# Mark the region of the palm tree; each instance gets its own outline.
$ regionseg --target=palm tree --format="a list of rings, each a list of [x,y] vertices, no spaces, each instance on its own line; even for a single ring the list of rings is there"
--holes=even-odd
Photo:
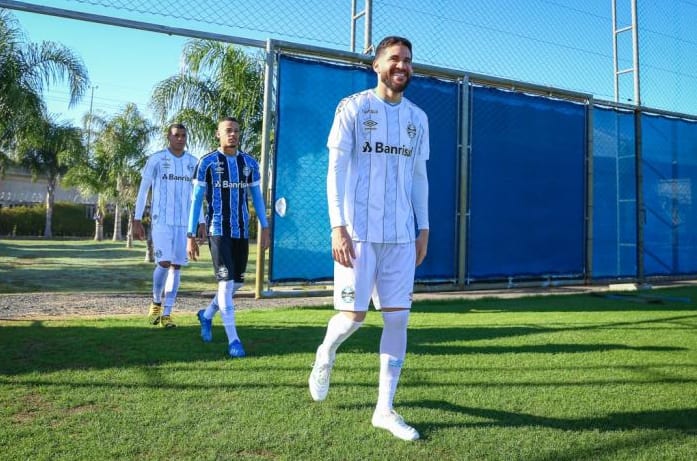
[[[21,128],[15,150],[19,165],[30,171],[34,180],[42,176],[47,180],[47,187],[45,204],[46,210],[44,237],[52,238],[52,220],[55,197],[55,190],[61,176],[68,171],[71,159],[81,156],[84,149],[81,130],[75,127],[65,124],[57,123],[49,117],[35,121],[32,125]]]
[[[55,42],[32,43],[27,41],[16,20],[7,10],[0,9],[0,170],[11,158],[10,153],[18,139],[19,127],[26,126],[30,120],[43,118],[44,109],[43,92],[45,87],[67,80],[69,88],[71,107],[78,103],[89,86],[88,73],[80,58],[69,49]]]
[[[132,209],[135,203],[141,170],[147,157],[147,149],[152,135],[156,132],[156,128],[145,118],[141,114],[135,104],[130,103],[125,106],[124,110],[109,118],[99,117],[92,119],[96,126],[96,136],[94,144],[94,156],[100,164],[108,163],[109,167],[106,173],[106,187],[102,192],[107,198],[112,199],[115,205],[113,241],[122,240],[121,225],[121,211]],[[128,245],[131,245],[132,213],[128,213]]]
[[[187,125],[191,145],[200,148],[215,148],[218,144],[214,134],[219,119],[228,116],[234,116],[240,120],[244,131],[240,144],[242,149],[252,153],[259,153],[263,113],[263,62],[261,58],[254,58],[233,45],[219,42],[203,40],[191,40],[185,45],[182,55],[184,66],[181,72],[158,83],[153,92],[151,105],[162,126],[177,122]]]

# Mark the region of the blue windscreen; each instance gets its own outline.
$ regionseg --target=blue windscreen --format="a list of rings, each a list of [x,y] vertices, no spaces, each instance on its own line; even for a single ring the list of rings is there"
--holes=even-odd
[[[467,275],[469,282],[484,279],[569,276],[583,276],[585,267],[585,231],[584,227],[585,203],[586,110],[584,105],[484,87],[473,87],[471,94],[471,140],[467,258]]]
[[[279,63],[278,95],[275,138],[276,150],[273,168],[274,192],[272,205],[284,208],[285,214],[275,212],[273,220],[273,246],[270,259],[269,280],[275,282],[298,280],[308,281],[333,279],[333,271],[326,197],[327,139],[337,104],[344,97],[375,85],[375,73],[365,67],[338,65],[298,58],[281,56]],[[457,203],[458,89],[456,83],[421,77],[414,77],[405,95],[419,105],[429,116],[431,135],[431,156],[428,165],[431,192],[429,200],[431,229],[429,252],[425,262],[417,269],[417,278],[427,280],[431,279],[454,278],[456,271]]]
[[[634,113],[630,112],[594,107],[593,112],[593,244],[592,252],[593,258],[592,272],[593,278],[617,278],[637,276],[637,232],[636,167]]]
[[[644,240],[644,264],[645,276],[697,274],[697,196],[693,185],[697,186],[697,123],[679,119],[643,113],[641,121],[642,131],[642,189],[645,214],[645,221],[643,230]]]

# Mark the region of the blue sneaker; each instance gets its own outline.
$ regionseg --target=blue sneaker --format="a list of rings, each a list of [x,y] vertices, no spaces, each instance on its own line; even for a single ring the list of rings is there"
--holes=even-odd
[[[236,358],[241,358],[246,356],[246,353],[240,341],[237,339],[230,343],[228,347],[228,352],[231,357]]]
[[[198,310],[197,316],[200,323],[201,329],[201,337],[204,342],[211,342],[213,338],[212,337],[212,319],[206,319],[204,316],[205,309]]]

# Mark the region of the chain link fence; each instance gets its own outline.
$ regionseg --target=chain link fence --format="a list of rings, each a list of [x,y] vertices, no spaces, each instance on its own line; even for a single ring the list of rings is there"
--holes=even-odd
[[[527,0],[468,1],[448,0],[372,0],[371,43],[358,43],[357,50],[374,45],[382,36],[396,34],[409,37],[415,45],[415,62],[591,94],[597,99],[615,101],[612,0]],[[17,2],[28,5],[47,6],[88,13],[257,40],[275,39],[345,51],[352,50],[352,0],[270,0],[259,2],[255,0],[191,1],[183,0],[54,0]],[[637,0],[638,52],[642,105],[658,109],[697,115],[697,61],[691,58],[697,54],[697,0]],[[619,69],[632,68],[632,45],[629,34],[618,34],[617,62]],[[631,25],[631,0],[617,0],[616,24],[619,29]],[[617,100],[633,104],[632,74],[620,75]],[[357,40],[362,41],[366,31],[365,17],[355,21]],[[355,0],[358,12],[366,8],[367,0]]]

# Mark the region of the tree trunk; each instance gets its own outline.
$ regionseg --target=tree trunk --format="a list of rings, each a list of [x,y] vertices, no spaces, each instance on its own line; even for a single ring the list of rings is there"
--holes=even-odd
[[[102,197],[98,195],[98,198],[95,209],[95,214],[93,218],[95,222],[95,230],[94,241],[102,241],[104,237],[103,236],[103,227]]]
[[[103,227],[103,217],[99,216],[99,212],[97,212],[98,214],[95,218],[95,233],[94,240],[97,241],[102,241],[104,238]]]
[[[130,210],[131,209],[126,208],[126,210],[128,218],[127,230],[126,239],[126,248],[133,248],[133,215]]]
[[[46,201],[45,226],[44,231],[44,238],[52,238],[52,218],[54,207],[55,195],[55,191],[57,179],[54,177],[50,177],[52,178],[48,178],[47,186]]]
[[[123,240],[123,236],[121,230],[121,208],[117,202],[114,207],[114,229],[113,234],[112,241],[119,241]]]

